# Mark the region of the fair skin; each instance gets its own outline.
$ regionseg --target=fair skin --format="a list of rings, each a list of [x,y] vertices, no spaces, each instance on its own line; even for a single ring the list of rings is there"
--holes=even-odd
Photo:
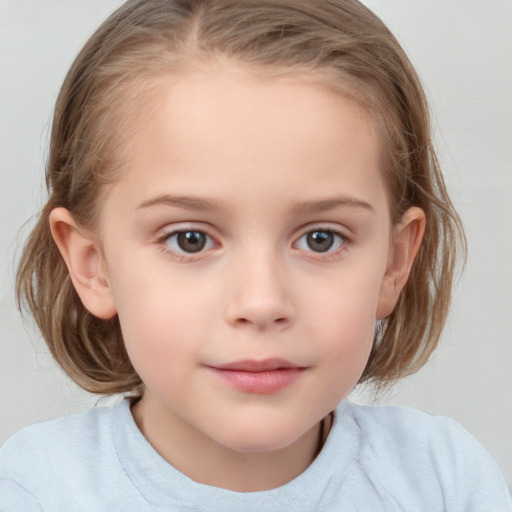
[[[388,198],[382,175],[379,137],[365,113],[356,104],[302,79],[262,79],[239,68],[230,66],[182,75],[152,97],[152,112],[134,136],[123,176],[105,191],[99,228],[93,233],[77,225],[68,211],[57,207],[50,216],[51,230],[68,266],[74,284],[86,307],[101,319],[118,315],[129,357],[145,385],[144,395],[133,409],[135,421],[152,446],[175,467],[198,482],[239,491],[254,491],[279,487],[302,472],[317,455],[320,422],[340,402],[360,378],[369,356],[376,320],[389,315],[407,278],[424,230],[424,214],[416,207],[407,211],[399,225],[391,226]]]

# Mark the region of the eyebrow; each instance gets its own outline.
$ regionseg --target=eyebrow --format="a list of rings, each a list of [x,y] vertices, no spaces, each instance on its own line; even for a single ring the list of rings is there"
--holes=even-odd
[[[156,206],[168,206],[181,208],[189,210],[202,211],[208,210],[221,209],[220,203],[214,200],[199,197],[185,196],[176,196],[164,194],[144,201],[135,209],[144,209]],[[376,212],[370,203],[354,198],[346,197],[318,200],[305,201],[295,204],[292,208],[292,214],[311,214],[320,213],[341,207],[361,208],[372,212]]]
[[[155,206],[168,206],[177,207],[189,210],[200,210],[198,211],[219,209],[220,205],[216,201],[199,197],[181,196],[174,196],[165,194],[143,201],[137,208],[137,210],[149,208]]]
[[[320,213],[340,207],[347,207],[364,209],[369,211],[375,213],[373,206],[367,202],[356,198],[348,197],[339,197],[341,198],[336,198],[321,200],[315,200],[302,202],[295,205],[292,209],[292,213],[297,214],[303,213],[310,214]]]

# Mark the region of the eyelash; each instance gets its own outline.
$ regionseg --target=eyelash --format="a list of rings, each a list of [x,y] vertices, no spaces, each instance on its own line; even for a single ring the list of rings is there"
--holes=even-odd
[[[334,239],[331,245],[329,245],[325,251],[318,251],[303,249],[305,251],[315,257],[324,259],[337,256],[340,252],[346,249],[346,245],[350,242],[349,238],[339,230],[324,226],[319,225],[309,229],[300,236],[294,244],[296,246],[304,239],[316,233],[321,233],[333,235]],[[325,236],[321,242],[325,241]],[[336,247],[332,248],[333,244]],[[301,250],[300,246],[298,249]]]
[[[157,239],[157,243],[159,247],[164,253],[168,254],[182,262],[200,259],[203,255],[216,246],[221,246],[204,230],[191,227],[184,227],[186,228],[170,230]],[[346,248],[351,241],[345,234],[338,230],[333,228],[319,225],[308,229],[301,236],[297,238],[293,245],[297,250],[307,252],[313,257],[325,259],[335,256]],[[169,241],[176,237],[193,233],[203,235],[206,239],[203,247],[200,247],[197,252],[187,252],[177,246],[173,248],[169,246]],[[334,236],[335,240],[331,243],[336,245],[333,250],[331,245],[324,251],[315,251],[311,249],[296,247],[303,240],[315,233],[325,233]],[[322,243],[325,241],[325,237],[319,242]]]
[[[171,256],[177,259],[181,262],[193,259],[199,259],[207,251],[217,244],[211,236],[202,229],[184,227],[186,228],[176,229],[166,232],[160,237],[157,240],[158,247],[166,254]],[[207,239],[205,242],[206,249],[202,247],[196,252],[188,252],[184,251],[178,247],[174,248],[169,246],[169,241],[175,237],[179,237],[181,235],[191,234],[192,233],[198,233],[204,235]]]

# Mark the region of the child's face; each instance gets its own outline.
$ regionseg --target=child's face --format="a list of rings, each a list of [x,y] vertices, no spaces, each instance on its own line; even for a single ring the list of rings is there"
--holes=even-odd
[[[151,101],[155,112],[141,126],[132,143],[125,175],[108,190],[103,207],[100,231],[107,279],[130,359],[145,385],[145,425],[158,421],[207,442],[241,451],[251,452],[280,449],[301,438],[338,404],[360,378],[369,357],[376,319],[389,313],[388,283],[393,251],[388,200],[382,177],[378,137],[362,110],[356,104],[300,80],[263,80],[237,70],[185,75],[160,91]]]

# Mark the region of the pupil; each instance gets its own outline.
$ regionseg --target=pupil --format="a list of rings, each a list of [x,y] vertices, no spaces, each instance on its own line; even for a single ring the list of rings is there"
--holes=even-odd
[[[314,231],[309,233],[307,237],[307,241],[308,245],[313,251],[318,252],[324,252],[330,249],[334,242],[334,237],[332,232],[326,231]]]
[[[190,231],[188,232],[180,232],[177,238],[177,242],[179,246],[183,251],[193,253],[201,251],[204,247],[206,243],[206,237],[203,233],[199,232]]]

